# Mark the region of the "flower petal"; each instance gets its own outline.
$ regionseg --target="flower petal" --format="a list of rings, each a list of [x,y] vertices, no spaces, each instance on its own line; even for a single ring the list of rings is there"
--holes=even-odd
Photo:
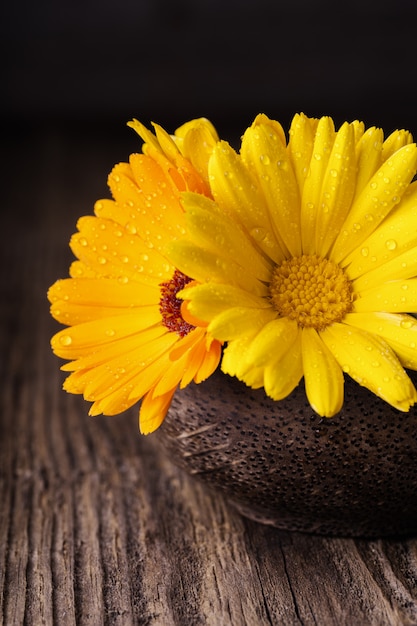
[[[357,170],[356,165],[354,128],[351,124],[344,123],[336,135],[324,177],[319,200],[319,215],[316,223],[315,236],[316,252],[323,257],[327,255],[337,237],[349,211],[355,188]]]
[[[411,381],[408,377],[391,347],[380,337],[345,324],[335,323],[321,332],[321,337],[344,371],[348,373],[354,380],[371,391],[396,408],[402,411],[407,411],[417,401],[417,393]]]
[[[259,296],[265,296],[268,294],[266,285],[248,272],[247,267],[242,266],[238,261],[233,261],[217,254],[200,247],[186,240],[174,242],[169,251],[169,257],[176,267],[185,274],[198,282],[203,283],[210,281],[228,284],[245,289]],[[197,315],[191,308],[191,312]]]
[[[326,417],[331,417],[340,411],[343,405],[344,391],[344,378],[340,366],[317,332],[314,328],[303,328],[301,335],[301,342],[305,387],[308,400],[313,409],[320,415]]]
[[[177,297],[184,298],[187,302],[187,307],[197,319],[209,321],[222,312],[237,305],[257,309],[270,308],[271,306],[268,300],[235,286],[215,283],[210,282],[186,288],[177,294]]]
[[[356,147],[357,157],[357,171],[355,195],[355,200],[360,194],[366,185],[381,165],[382,158],[383,133],[382,129],[371,127],[361,137]]]
[[[300,332],[292,345],[278,361],[270,364],[264,369],[264,388],[268,396],[277,401],[286,398],[295,388],[299,383],[303,375],[303,369],[301,349]]]
[[[264,326],[248,346],[246,357],[247,363],[254,367],[263,367],[280,359],[293,344],[298,334],[298,326],[295,322],[286,318],[275,318]]]
[[[302,197],[301,206],[301,231],[303,252],[306,254],[312,254],[316,253],[315,240],[316,225],[321,218],[320,200],[323,182],[326,172],[329,159],[334,142],[335,136],[334,124],[331,118],[327,117],[322,117],[318,123],[314,141],[312,156],[310,161],[308,174],[305,180]]]
[[[155,431],[160,426],[164,419],[171,403],[174,394],[176,389],[174,388],[165,394],[153,398],[151,393],[146,394],[143,399],[141,404],[139,416],[139,426],[141,434],[149,434]]]
[[[72,250],[77,257],[88,266],[94,269],[97,277],[116,278],[135,280],[149,284],[154,284],[170,278],[174,269],[156,249],[152,249],[141,237],[122,231],[119,225],[110,220],[89,216],[85,216],[79,220],[77,224],[79,231],[72,236],[70,244]]]
[[[245,165],[240,156],[225,142],[219,142],[215,148],[209,163],[209,175],[212,193],[215,200],[224,213],[231,215],[252,235],[258,247],[277,263],[285,258],[286,250],[280,237],[274,238],[272,234],[272,228],[268,208],[265,200],[251,173]]]
[[[363,291],[359,294],[353,305],[354,311],[358,313],[384,311],[394,313],[417,313],[417,278],[413,278],[405,280],[390,281]]]
[[[417,248],[417,182],[411,184],[409,189],[401,201],[378,227],[363,241],[362,245],[346,257],[344,264],[351,279],[355,279],[367,273],[372,272],[409,250]],[[368,280],[364,277],[364,282]],[[417,255],[414,251],[416,260]]]
[[[208,332],[218,340],[223,341],[228,341],[246,336],[251,332],[254,327],[259,326],[263,326],[276,317],[276,313],[272,308],[266,309],[250,309],[240,306],[226,310],[215,317],[208,325]]]
[[[332,259],[337,263],[342,263],[353,250],[363,244],[365,240],[400,201],[416,171],[417,161],[417,146],[413,144],[404,147],[392,155],[378,170],[353,204],[341,231],[335,243],[332,253]]]
[[[374,333],[381,337],[390,345],[397,355],[404,367],[413,369],[417,369],[417,320],[410,315],[379,312],[373,313],[352,313],[345,316],[344,323],[354,326],[370,333]]]
[[[302,195],[305,182],[309,169],[314,143],[314,135],[318,120],[312,120],[303,114],[296,114],[292,121],[289,133],[289,140],[287,148],[293,167],[296,176],[298,187],[300,191],[300,195]]]
[[[222,256],[231,260],[239,259],[240,263],[244,263],[248,270],[260,280],[265,282],[270,280],[271,270],[271,262],[266,261],[265,257],[253,246],[244,231],[231,219],[224,215],[216,214],[213,208],[214,202],[207,198],[193,194],[183,195],[183,204],[186,211],[186,219],[187,235],[190,240],[221,257]]]
[[[255,123],[247,130],[242,141],[242,157],[249,170],[255,173],[259,186],[263,193],[269,210],[270,220],[276,237],[284,242],[285,248],[293,256],[299,256],[301,252],[300,221],[298,208],[300,203],[299,191],[289,155],[280,135],[266,119],[266,121]]]

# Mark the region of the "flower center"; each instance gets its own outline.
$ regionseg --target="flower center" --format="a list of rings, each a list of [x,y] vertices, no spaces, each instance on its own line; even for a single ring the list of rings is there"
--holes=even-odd
[[[183,301],[177,298],[176,294],[184,288],[191,280],[190,278],[176,269],[170,281],[160,284],[161,296],[159,304],[159,308],[162,318],[162,322],[171,332],[175,332],[181,337],[185,336],[196,327],[185,321],[182,316],[181,311],[181,306]]]
[[[341,321],[346,314],[352,310],[354,296],[351,282],[341,268],[333,262],[313,254],[314,255],[304,255],[287,260],[275,267],[270,285],[270,292],[273,305],[280,314],[296,321],[300,327],[312,327],[318,330],[322,330],[331,323]]]

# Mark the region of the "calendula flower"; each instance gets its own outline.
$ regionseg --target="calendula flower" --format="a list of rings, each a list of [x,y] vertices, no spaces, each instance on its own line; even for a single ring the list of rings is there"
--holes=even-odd
[[[410,314],[417,311],[417,183],[411,181],[416,173],[417,149],[408,131],[396,131],[384,140],[383,131],[357,122],[343,124],[337,133],[331,118],[311,119],[302,114],[294,117],[287,142],[281,125],[261,114],[244,134],[239,155],[225,142],[218,142],[210,158],[208,172],[213,199],[192,193],[182,195],[187,217],[187,237],[172,246],[171,257],[179,269],[201,284],[186,286],[179,296],[187,299],[189,312],[208,323],[208,332],[221,341],[228,342],[222,362],[222,370],[255,388],[264,387],[267,394],[277,401],[287,396],[304,378],[307,397],[314,410],[322,416],[333,416],[343,407],[344,372],[401,411],[407,411],[416,401],[417,393],[404,368],[417,369],[417,322]]]
[[[206,324],[190,316],[184,319],[185,306],[175,295],[190,281],[189,277],[178,271],[165,256],[167,244],[184,233],[185,224],[183,210],[180,203],[180,193],[186,190],[209,196],[207,165],[209,156],[217,140],[216,131],[206,119],[192,121],[178,129],[173,138],[157,125],[153,134],[135,120],[130,124],[145,141],[142,154],[131,154],[129,162],[116,165],[109,177],[109,186],[114,198],[96,202],[94,216],[81,217],[70,244],[77,259],[70,268],[70,278],[57,281],[48,292],[52,315],[60,322],[70,327],[59,332],[52,338],[52,348],[57,355],[70,361],[61,368],[72,373],[65,380],[64,387],[68,392],[81,394],[92,403],[90,414],[117,414],[142,399],[139,418],[141,432],[148,433],[156,429],[163,421],[176,388],[185,386],[191,381],[200,382],[210,375],[218,365],[220,354],[220,343],[207,333]]]

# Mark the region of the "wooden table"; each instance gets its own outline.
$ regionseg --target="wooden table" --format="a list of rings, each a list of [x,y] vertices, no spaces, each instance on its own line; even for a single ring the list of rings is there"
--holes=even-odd
[[[0,598],[0,615],[4,626],[79,625],[214,626],[373,625],[417,624],[417,538],[378,540],[333,539],[280,531],[241,518],[220,495],[213,494],[173,466],[159,451],[155,436],[142,437],[138,434],[135,410],[118,417],[87,417],[88,405],[82,399],[63,393],[59,360],[50,353],[49,339],[58,326],[49,316],[45,291],[56,278],[65,276],[71,257],[67,244],[78,216],[91,212],[95,198],[106,196],[106,175],[114,162],[126,159],[135,142],[129,132],[117,127],[121,142],[110,141],[105,128],[90,133],[83,129],[71,133],[57,128],[20,129],[8,144],[9,164],[2,191],[1,298],[1,395],[0,576],[3,592]]]

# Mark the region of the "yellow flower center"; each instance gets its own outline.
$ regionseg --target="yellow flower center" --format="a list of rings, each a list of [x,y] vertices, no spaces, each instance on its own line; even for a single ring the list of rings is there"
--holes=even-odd
[[[191,280],[190,278],[178,270],[176,270],[170,280],[160,285],[161,296],[159,304],[159,308],[162,318],[162,322],[171,332],[175,332],[181,337],[185,336],[196,327],[185,321],[181,313],[181,306],[183,301],[177,298],[177,293],[183,289]]]
[[[333,261],[314,255],[304,255],[287,260],[275,267],[270,285],[270,291],[272,302],[279,314],[296,321],[300,327],[312,327],[318,330],[322,330],[328,325],[342,320],[346,313],[351,312],[353,305],[353,293],[352,284],[342,269]]]

